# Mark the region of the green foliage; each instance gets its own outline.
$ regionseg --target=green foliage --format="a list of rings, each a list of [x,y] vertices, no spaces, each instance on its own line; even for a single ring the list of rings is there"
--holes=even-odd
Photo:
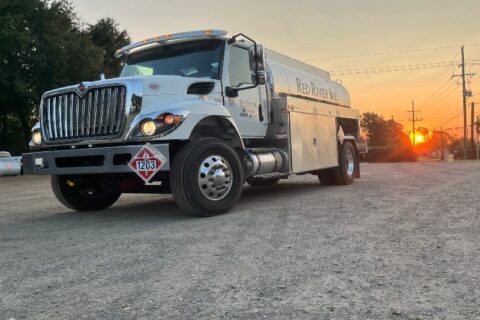
[[[120,31],[117,23],[111,17],[98,20],[97,23],[88,27],[88,33],[93,43],[102,50],[102,55],[103,59],[102,63],[104,67],[102,71],[104,72],[107,78],[118,76],[121,70],[121,66],[120,61],[114,58],[114,54],[116,50],[129,44],[131,41],[126,30]]]
[[[463,153],[464,147],[463,142],[463,138],[457,138],[459,139],[454,139],[451,143],[449,147],[449,152],[454,154],[455,158],[455,159],[459,159],[463,158]]]
[[[455,139],[450,133],[444,130],[442,131],[438,130],[434,130],[430,133],[427,129],[423,128],[418,128],[417,131],[424,135],[426,139],[425,143],[419,144],[416,147],[417,152],[420,154],[431,154],[443,150],[447,149],[451,146]],[[462,145],[462,151],[463,149],[463,143]]]
[[[375,113],[371,112],[367,112],[362,115],[361,119],[360,124],[362,128],[366,133],[368,138],[369,144],[373,146],[385,146],[403,144],[410,143],[408,136],[404,133],[402,125],[392,119],[390,120],[386,120],[381,116]]]
[[[393,120],[386,120],[381,116],[372,112],[367,112],[362,115],[360,124],[362,128],[367,134],[369,146],[369,151],[366,157],[370,161],[416,161],[416,156],[408,136],[403,130],[403,126],[399,123]]]
[[[365,160],[371,162],[409,162],[417,160],[417,155],[412,146],[407,144],[394,146],[392,145],[380,147],[372,146],[374,147],[369,147],[368,152],[365,157]]]
[[[385,146],[388,142],[386,134],[387,134],[387,130],[386,123],[384,118],[375,113],[371,112],[367,112],[362,115],[361,122],[361,126],[366,133],[370,144],[377,146]]]
[[[117,31],[117,24],[111,19],[100,20],[98,25],[89,26],[85,29],[68,1],[24,0],[0,0],[0,150],[7,150],[15,154],[25,151],[30,137],[30,129],[37,120],[37,112],[41,96],[45,91],[71,84],[98,79],[98,73],[105,61],[110,61],[108,56],[112,51],[111,46],[129,41],[126,31]],[[109,37],[113,37],[111,42],[101,43]],[[103,32],[103,38],[99,39],[96,33]]]

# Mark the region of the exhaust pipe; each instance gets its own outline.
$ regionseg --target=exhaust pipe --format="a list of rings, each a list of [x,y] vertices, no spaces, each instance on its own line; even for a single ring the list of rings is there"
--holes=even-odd
[[[251,149],[247,151],[248,158],[246,164],[248,175],[248,177],[267,174],[277,172],[285,172],[289,171],[285,168],[288,162],[287,155],[283,150],[275,149]]]

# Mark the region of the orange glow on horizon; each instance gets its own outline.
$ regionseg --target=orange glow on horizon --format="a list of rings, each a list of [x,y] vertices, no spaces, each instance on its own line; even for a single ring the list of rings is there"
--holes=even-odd
[[[426,137],[426,136],[418,132],[415,132],[415,143],[416,145],[425,143],[427,138]],[[412,143],[413,145],[413,135],[411,132],[409,135],[410,140]]]

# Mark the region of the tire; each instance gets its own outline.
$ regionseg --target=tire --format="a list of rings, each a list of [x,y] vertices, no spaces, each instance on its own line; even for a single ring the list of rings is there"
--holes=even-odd
[[[122,193],[108,191],[101,182],[102,180],[95,176],[52,176],[51,181],[52,189],[57,199],[65,206],[73,210],[80,211],[102,210],[107,208],[114,204],[118,199]]]
[[[257,187],[272,186],[278,184],[280,180],[280,178],[272,178],[268,179],[247,179],[247,181],[246,181],[249,185]]]
[[[358,159],[357,154],[353,145],[350,141],[345,141],[340,149],[339,160],[339,166],[334,168],[329,169],[325,169],[319,170],[318,175],[320,182],[324,185],[348,185],[353,183],[357,175],[358,165]]]
[[[350,141],[345,141],[342,146],[340,151],[339,162],[339,166],[333,169],[332,172],[336,185],[348,185],[353,183],[357,174],[358,162],[357,154],[353,145]]]
[[[230,210],[240,198],[245,180],[244,173],[244,168],[240,158],[236,151],[222,140],[215,138],[203,138],[190,142],[181,148],[175,156],[171,165],[170,183],[172,194],[178,205],[184,210],[195,216],[204,217],[222,214]]]
[[[335,183],[334,177],[333,176],[332,169],[321,169],[323,170],[319,170],[317,174],[320,181],[322,185],[334,185]]]

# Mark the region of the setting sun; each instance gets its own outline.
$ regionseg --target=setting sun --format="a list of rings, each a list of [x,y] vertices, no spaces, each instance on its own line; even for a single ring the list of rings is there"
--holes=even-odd
[[[420,134],[416,134],[416,135],[415,139],[416,143],[423,143],[425,142],[425,138],[424,136]]]
[[[416,132],[415,135],[415,144],[421,144],[426,142],[426,136],[421,133]],[[410,132],[409,137],[410,139],[413,144],[413,134],[411,133]]]

